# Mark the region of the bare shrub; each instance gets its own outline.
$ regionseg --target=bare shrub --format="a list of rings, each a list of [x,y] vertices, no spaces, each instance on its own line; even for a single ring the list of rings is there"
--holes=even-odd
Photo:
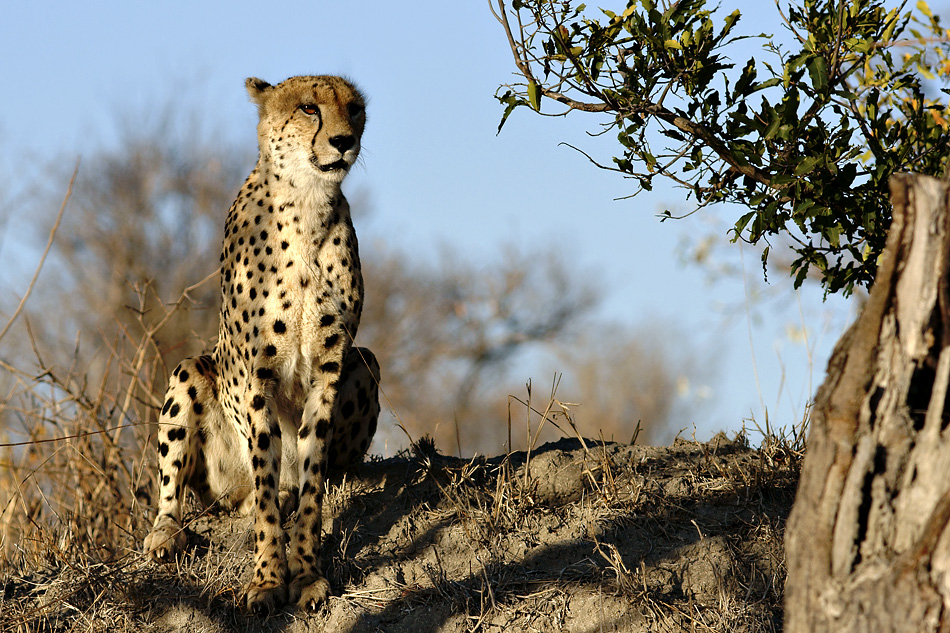
[[[384,369],[384,389],[390,405],[413,440],[430,433],[443,450],[457,448],[460,433],[466,434],[465,451],[480,450],[490,441],[504,436],[504,425],[486,425],[507,395],[499,386],[505,378],[505,369],[520,354],[576,335],[595,298],[591,288],[575,276],[552,254],[519,254],[511,250],[492,264],[480,267],[444,256],[437,271],[412,262],[405,255],[375,251],[364,266],[368,297],[359,338],[375,351]]]
[[[80,360],[98,372],[106,356],[100,342],[110,339],[117,324],[129,338],[138,339],[147,329],[167,316],[163,306],[175,302],[183,290],[217,272],[224,215],[253,160],[249,153],[229,151],[218,138],[199,126],[177,126],[171,112],[156,121],[126,132],[117,147],[101,150],[84,158],[70,206],[57,237],[55,257],[44,277],[43,291],[31,304],[29,312],[39,340],[45,343],[51,364],[68,363],[74,351],[73,339],[80,333]],[[217,329],[218,284],[216,280],[194,288],[183,305],[155,336],[167,364],[172,367],[184,357],[201,352]],[[153,388],[163,390],[164,375]],[[38,209],[37,218],[47,215]]]
[[[704,397],[703,381],[707,379],[708,364],[699,358],[695,350],[686,351],[676,343],[686,337],[672,326],[651,323],[635,328],[616,326],[606,326],[590,331],[573,345],[559,347],[558,354],[565,368],[562,396],[581,405],[576,408],[578,424],[601,431],[605,438],[620,441],[631,441],[635,434],[640,443],[668,443],[676,433],[690,426],[696,402]]]

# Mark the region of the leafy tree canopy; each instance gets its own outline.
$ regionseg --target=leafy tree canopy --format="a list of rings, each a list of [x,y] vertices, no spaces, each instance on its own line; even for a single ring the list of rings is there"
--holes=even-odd
[[[544,114],[562,115],[575,111],[605,114],[607,131],[616,134],[620,148],[611,165],[595,163],[636,180],[635,192],[651,189],[655,178],[662,177],[686,188],[700,207],[717,202],[736,202],[748,208],[732,227],[733,238],[764,244],[763,268],[768,260],[770,235],[790,239],[797,257],[791,265],[797,288],[810,273],[819,275],[826,292],[851,293],[855,287],[871,285],[890,221],[888,178],[899,170],[943,176],[950,144],[944,89],[950,74],[950,34],[922,0],[911,10],[903,3],[890,9],[880,0],[804,0],[775,10],[792,46],[780,44],[772,35],[739,33],[740,12],[707,8],[704,0],[659,1],[632,0],[619,12],[593,10],[570,0],[512,0],[510,9],[497,0],[497,16],[508,35],[520,81],[500,88],[496,96],[505,107],[499,130],[514,109],[523,106]],[[762,50],[740,66],[732,63],[749,52],[750,43]]]

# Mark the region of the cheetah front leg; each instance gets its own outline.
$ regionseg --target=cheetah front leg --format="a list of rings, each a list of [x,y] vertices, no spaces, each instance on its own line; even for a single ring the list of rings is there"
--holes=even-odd
[[[210,356],[183,360],[171,375],[159,422],[157,436],[159,460],[159,499],[158,512],[152,528],[142,544],[148,557],[159,562],[169,562],[184,545],[186,540],[181,521],[182,503],[187,486],[191,486],[200,494],[206,493],[207,485],[204,449],[201,434],[198,430],[204,416],[214,415],[218,408],[215,392],[215,366]]]
[[[281,457],[281,435],[279,422],[272,409],[274,382],[271,368],[258,367],[252,373],[246,400],[250,405],[247,415],[247,419],[251,434],[248,440],[248,447],[251,457],[255,491],[255,504],[253,512],[255,517],[254,575],[246,590],[247,608],[253,612],[271,612],[286,601],[286,584],[287,568],[280,517],[278,487]]]
[[[324,493],[324,483],[328,466],[328,453],[332,439],[334,407],[337,399],[341,376],[344,345],[341,343],[326,350],[315,367],[315,376],[304,407],[297,440],[300,488],[298,514],[290,540],[289,569],[291,578],[290,599],[304,609],[314,609],[328,597],[330,586],[321,570],[322,504]],[[340,340],[334,334],[327,340]]]

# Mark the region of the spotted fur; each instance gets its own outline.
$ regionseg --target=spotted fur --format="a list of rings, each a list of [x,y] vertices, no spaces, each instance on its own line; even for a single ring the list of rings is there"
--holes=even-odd
[[[222,304],[217,344],[212,355],[184,360],[171,376],[158,428],[160,492],[158,514],[143,547],[153,560],[168,561],[184,546],[180,506],[187,486],[206,502],[254,514],[254,571],[246,591],[247,606],[253,611],[269,611],[288,599],[304,608],[316,608],[326,597],[330,586],[321,571],[320,558],[324,480],[329,466],[344,467],[362,458],[375,432],[378,414],[379,366],[369,349],[353,347],[364,298],[356,234],[340,184],[357,158],[365,122],[364,99],[352,84],[335,76],[301,76],[275,85],[250,77],[245,86],[259,113],[259,160],[232,205],[227,218],[221,261]],[[281,522],[296,506],[297,515],[286,539]]]

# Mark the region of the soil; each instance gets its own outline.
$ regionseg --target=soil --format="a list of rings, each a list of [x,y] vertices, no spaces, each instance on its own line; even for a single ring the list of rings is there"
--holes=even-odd
[[[438,455],[430,442],[420,442],[409,455],[364,463],[343,477],[331,480],[325,506],[324,567],[335,592],[321,609],[309,615],[288,607],[264,618],[244,612],[241,591],[251,572],[250,520],[234,515],[192,512],[188,527],[188,549],[172,566],[150,563],[135,551],[114,564],[53,560],[43,569],[10,573],[0,569],[0,631],[122,631],[226,633],[251,631],[434,632],[491,631],[734,631],[781,631],[784,572],[783,532],[797,482],[798,458],[786,449],[751,449],[742,438],[730,440],[722,433],[706,443],[678,440],[669,448],[564,439],[528,453],[466,460]]]

